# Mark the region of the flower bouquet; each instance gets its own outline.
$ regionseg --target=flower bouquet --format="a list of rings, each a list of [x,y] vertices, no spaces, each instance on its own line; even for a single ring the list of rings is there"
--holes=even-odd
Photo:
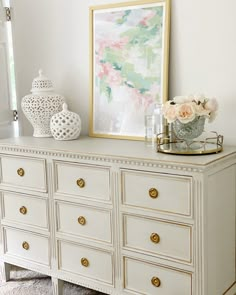
[[[168,123],[173,123],[173,130],[177,138],[182,139],[188,142],[201,135],[204,129],[205,120],[206,118],[211,122],[215,119],[218,106],[217,102],[215,98],[208,98],[203,95],[190,95],[188,96],[177,96],[172,100],[166,102],[163,107],[163,114]]]

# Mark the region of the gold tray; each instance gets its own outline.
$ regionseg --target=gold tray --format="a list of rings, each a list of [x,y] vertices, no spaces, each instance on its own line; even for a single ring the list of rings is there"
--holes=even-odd
[[[223,150],[223,136],[219,135],[215,132],[205,133],[199,138],[196,140],[190,142],[192,143],[188,143],[182,140],[172,137],[171,134],[168,136],[162,133],[157,135],[157,152],[180,155],[200,155],[218,153]]]

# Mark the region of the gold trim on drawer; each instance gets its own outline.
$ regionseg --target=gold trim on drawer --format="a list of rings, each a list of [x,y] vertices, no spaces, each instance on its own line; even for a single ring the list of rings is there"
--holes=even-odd
[[[24,241],[22,244],[23,249],[28,250],[29,250],[30,247],[28,242]]]
[[[47,183],[47,174],[46,159],[40,158],[36,158],[22,155],[18,156],[12,155],[5,155],[1,157],[1,184],[7,187],[14,188],[14,191],[18,190],[18,188],[22,189],[26,189],[31,191],[44,192],[48,192]]]
[[[20,207],[19,212],[24,215],[28,214],[27,213],[27,208],[25,206],[21,206],[23,207]]]
[[[81,265],[85,267],[88,267],[89,266],[89,262],[88,259],[83,257],[82,259],[81,257]]]
[[[148,287],[148,283],[149,284],[154,287],[160,288],[164,293],[170,295],[166,291],[169,287],[174,286],[175,289],[175,283],[167,278],[170,274],[174,275],[181,276],[180,279],[185,277],[185,286],[189,284],[187,292],[184,288],[184,294],[193,295],[193,275],[194,275],[191,271],[185,270],[170,266],[165,266],[156,262],[150,261],[145,260],[141,258],[136,258],[129,256],[124,255],[126,256],[122,256],[123,264],[123,274],[124,290],[129,292],[127,294],[151,294],[143,290],[137,289],[138,286],[137,281],[139,273],[141,278],[141,283],[143,283],[143,272],[145,272],[148,276],[145,277],[145,285],[142,286]],[[130,286],[129,275],[131,268],[136,269],[137,273],[135,275],[132,279],[131,285]],[[156,271],[160,272],[158,278],[156,275],[152,276]],[[175,292],[171,292],[171,294],[175,294]],[[169,284],[165,284],[166,281]],[[158,293],[157,289],[156,288],[157,295]],[[148,270],[149,266],[151,268]],[[153,292],[155,290],[153,287]],[[131,263],[131,267],[130,269],[130,265]]]
[[[130,213],[122,213],[123,217],[123,227],[122,225],[123,233],[123,249],[132,251],[134,250],[140,253],[144,253],[148,255],[152,255],[156,256],[165,257],[165,259],[174,260],[185,262],[192,264],[193,262],[193,225],[189,224],[184,224],[172,221],[170,221],[148,217],[144,217]],[[147,222],[153,222],[157,224],[169,226],[179,229],[184,230],[184,231],[188,238],[188,241],[186,245],[186,251],[188,250],[187,256],[185,251],[181,253],[173,253],[173,250],[166,252],[166,248],[162,246],[166,240],[166,230],[165,233],[162,229],[161,237],[155,232],[151,233],[147,233]],[[137,227],[141,230],[140,225],[140,221],[142,224],[146,223],[146,226],[141,227],[143,228],[142,234],[136,235],[134,230],[132,231],[128,230],[128,225],[129,219],[134,220],[135,224],[134,228]],[[151,236],[156,234],[159,236],[159,247],[147,241],[151,241],[155,244],[152,240]],[[139,241],[140,236],[141,237],[145,238],[145,245]],[[133,233],[132,237],[128,238],[128,231]],[[157,237],[154,237],[154,240],[158,239]],[[149,228],[150,232],[153,229]],[[184,241],[181,238],[180,241]],[[144,241],[144,239],[140,241]]]
[[[18,170],[17,168],[17,174],[21,177],[23,177],[25,173],[24,169],[23,168],[19,168]]]
[[[152,233],[150,236],[150,240],[154,243],[156,243],[156,244],[160,242],[160,236],[156,233]]]
[[[79,178],[76,182],[79,187],[82,188],[85,186],[85,180],[81,178]]]
[[[78,219],[78,223],[81,225],[85,225],[86,224],[86,220],[85,217],[81,216],[79,216]]]
[[[155,188],[150,188],[149,191],[149,196],[154,199],[158,197],[158,190]]]
[[[193,204],[192,200],[193,190],[193,179],[191,176],[187,176],[172,174],[168,175],[158,172],[139,170],[134,171],[129,169],[122,168],[120,169],[121,175],[121,199],[122,205],[128,206],[134,208],[146,209],[155,212],[159,212],[163,214],[171,214],[181,216],[193,217]],[[152,198],[148,192],[153,189],[157,189],[158,195],[156,198]],[[180,199],[180,202],[176,203],[171,200],[173,194],[175,195],[175,199]],[[173,190],[172,184],[178,188],[177,190]],[[182,191],[181,195],[179,192],[179,187]]]
[[[157,277],[152,277],[151,282],[153,286],[158,287],[161,285],[161,282],[159,278]]]

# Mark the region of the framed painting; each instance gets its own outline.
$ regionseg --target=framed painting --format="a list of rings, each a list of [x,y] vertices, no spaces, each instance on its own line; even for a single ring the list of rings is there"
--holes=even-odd
[[[90,121],[89,136],[140,140],[144,139],[145,130],[144,125],[144,116],[148,108],[156,103],[162,103],[167,100],[168,78],[169,32],[170,10],[170,5],[169,0],[158,0],[154,1],[143,1],[95,6],[90,8],[90,62],[90,100],[91,104],[90,113]]]

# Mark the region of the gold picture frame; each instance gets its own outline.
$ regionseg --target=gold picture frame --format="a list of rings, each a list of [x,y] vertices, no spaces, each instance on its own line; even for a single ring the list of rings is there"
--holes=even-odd
[[[170,17],[170,0],[148,0],[146,1],[140,1],[96,6],[90,7],[90,116],[89,135],[95,137],[101,137],[122,139],[143,140],[145,132],[144,127],[144,115],[150,104],[159,103],[167,101],[168,85],[169,45]]]

